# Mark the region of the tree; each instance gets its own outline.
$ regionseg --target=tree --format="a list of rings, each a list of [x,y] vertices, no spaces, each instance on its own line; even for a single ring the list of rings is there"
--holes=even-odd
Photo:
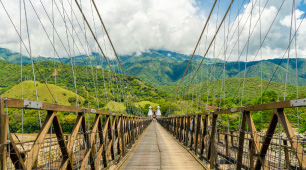
[[[145,115],[147,115],[149,110],[150,104],[146,104],[143,108],[142,106],[142,110]]]

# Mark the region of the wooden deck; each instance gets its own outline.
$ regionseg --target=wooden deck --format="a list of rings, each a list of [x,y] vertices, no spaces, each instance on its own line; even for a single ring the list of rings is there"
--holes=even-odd
[[[120,169],[132,170],[139,169],[173,169],[177,170],[181,169],[183,170],[204,169],[202,165],[186,150],[179,144],[174,139],[160,124],[156,122],[152,122],[149,126],[144,135],[140,140],[138,144],[136,145],[134,150],[128,158],[122,165]]]

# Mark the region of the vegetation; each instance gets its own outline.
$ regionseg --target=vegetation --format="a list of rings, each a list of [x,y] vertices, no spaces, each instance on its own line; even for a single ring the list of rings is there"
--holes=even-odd
[[[69,58],[56,59],[55,70],[52,58],[34,57],[34,67],[39,101],[68,105],[95,108],[112,112],[121,112],[129,114],[147,115],[149,105],[154,109],[159,105],[161,109],[162,115],[175,114],[197,113],[206,111],[205,106],[215,106],[225,109],[239,106],[244,105],[252,105],[273,102],[284,99],[284,79],[286,71],[286,64],[279,59],[251,62],[247,64],[248,71],[242,98],[242,87],[245,62],[226,62],[225,79],[225,87],[223,79],[223,70],[224,64],[222,60],[214,59],[205,60],[196,77],[194,83],[186,93],[185,97],[181,99],[182,92],[187,86],[197,68],[198,64],[202,58],[197,55],[191,64],[178,95],[174,98],[175,91],[182,76],[188,63],[189,56],[166,51],[153,51],[139,55],[122,56],[121,59],[127,74],[132,75],[127,77],[133,89],[128,88],[127,82],[123,75],[118,72],[114,75],[107,70],[106,65],[101,65],[99,55],[93,53],[90,57],[93,67],[89,65],[89,57],[76,55],[73,59],[77,66],[71,67]],[[21,98],[20,55],[16,53],[0,48],[0,95],[6,97]],[[9,109],[10,127],[12,132],[21,132],[23,125],[24,133],[37,132],[40,128],[40,123],[46,115],[45,111],[37,111]],[[31,59],[23,55],[23,79],[23,99],[36,100],[33,78]],[[304,108],[285,110],[289,120],[294,128],[299,127],[300,132],[306,131],[306,112]],[[286,94],[286,99],[296,98],[295,59],[289,59],[289,76]],[[273,111],[261,111],[251,113],[257,129],[266,129]],[[306,60],[298,58],[299,97],[306,97],[306,71],[304,67]],[[62,112],[58,113],[64,132],[71,132],[76,118],[75,113],[68,113]],[[218,124],[222,126],[237,129],[239,122],[239,114],[230,114],[228,115],[220,115]],[[264,92],[261,99],[261,81],[260,76],[261,63],[263,70],[262,88]],[[280,67],[271,82],[268,81],[279,63]],[[85,118],[92,124],[95,116],[90,114]],[[119,71],[117,65],[113,64],[113,70]],[[56,77],[56,95],[54,94]],[[74,95],[76,90],[79,96]]]
[[[46,85],[39,82],[36,83],[36,84],[38,99],[40,101],[50,103],[54,103],[55,96],[57,100],[57,104],[66,105],[75,105],[75,102],[76,96],[74,92],[67,90],[61,87],[56,87],[56,97],[55,95],[54,88],[55,90],[55,85],[51,84]],[[25,81],[22,83],[23,93],[23,99],[31,100],[36,101],[36,95],[34,85],[34,81]],[[0,96],[12,98],[21,99],[21,84],[19,84],[14,86],[10,89]],[[80,101],[84,101],[85,99],[81,96],[77,95]]]
[[[190,56],[169,51],[156,50],[152,50],[141,54],[140,55],[136,54],[124,56],[120,56],[123,67],[128,75],[139,77],[143,81],[153,86],[162,86],[160,85],[174,86],[178,85],[189,62]],[[261,78],[261,65],[263,70],[262,75],[263,80],[270,80],[276,69],[278,69],[272,80],[275,82],[284,83],[284,79],[287,69],[287,60],[277,59],[268,59],[270,60],[244,62],[234,62],[230,61],[225,63],[225,78],[243,78],[245,73],[245,67],[246,65],[247,72],[246,77],[248,78],[252,77]],[[224,61],[219,59],[205,58],[203,64],[194,80],[196,82],[211,80],[218,80],[224,78],[223,72],[224,66]],[[82,55],[73,57],[73,64],[81,66],[88,66],[99,67],[107,69],[107,64],[101,65],[101,55],[94,53],[89,56]],[[20,64],[20,54],[0,47],[0,60],[2,59],[16,64]],[[195,72],[202,58],[201,56],[195,55],[192,61],[184,79],[183,84],[189,83]],[[306,59],[300,58],[297,61],[299,85],[306,86],[306,68],[304,67],[306,64]],[[288,84],[296,85],[296,59],[289,59],[288,78]],[[53,58],[39,57],[32,58],[35,63],[43,61],[53,61]],[[60,59],[56,58],[55,61],[59,63],[67,64],[71,63],[70,58],[62,58]],[[23,56],[23,64],[30,64],[31,60],[29,57]],[[120,70],[117,65],[111,63],[117,63],[114,61],[110,61],[114,70],[116,71]]]

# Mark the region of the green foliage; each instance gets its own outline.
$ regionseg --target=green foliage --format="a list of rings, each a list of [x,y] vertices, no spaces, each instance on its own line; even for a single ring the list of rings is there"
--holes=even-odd
[[[63,132],[69,133],[72,132],[73,127],[75,123],[75,121],[77,117],[78,116],[73,113],[69,113],[67,114],[60,114],[59,119],[60,117],[60,121],[62,128]]]
[[[97,108],[110,111],[138,115],[140,108],[145,116],[150,105],[154,108],[161,105],[161,115],[176,114],[186,114],[186,110],[190,113],[205,112],[204,106],[219,106],[223,109],[236,107],[241,105],[251,105],[274,102],[278,100],[283,100],[284,86],[284,78],[286,71],[286,63],[277,59],[251,62],[247,64],[248,73],[245,80],[245,86],[242,99],[242,86],[245,62],[227,62],[225,73],[225,86],[223,86],[223,72],[224,64],[222,60],[212,59],[206,59],[195,78],[194,82],[203,82],[191,86],[184,99],[179,102],[180,94],[172,101],[177,85],[182,77],[189,60],[190,56],[166,51],[153,51],[139,55],[121,56],[121,60],[126,73],[134,76],[127,76],[135,95],[132,97],[132,91],[127,86],[122,74],[117,73],[116,77],[122,82],[117,84],[116,79],[107,69],[107,65],[99,65],[99,54],[92,54],[91,58],[93,66],[92,75],[88,56],[74,56],[75,65],[74,69],[76,77],[76,90],[69,58],[62,58],[64,65],[60,64],[58,58],[55,71],[52,58],[34,57],[36,80],[39,100],[50,103],[54,102],[55,96],[54,91],[55,87],[54,76],[57,75],[56,97],[58,104],[75,106],[76,102],[75,90],[78,94],[78,106],[85,107]],[[0,95],[6,97],[21,98],[20,71],[20,55],[0,47]],[[30,58],[23,56],[23,99],[37,100],[36,99]],[[306,129],[306,109],[295,110],[287,109],[286,114],[293,127],[298,128],[303,133]],[[26,110],[24,114],[24,125],[25,132],[36,132],[40,129],[38,112]],[[296,83],[295,76],[295,59],[290,59],[286,100],[296,98],[296,86],[292,85]],[[273,111],[258,111],[251,114],[257,129],[267,129]],[[58,113],[64,132],[71,132],[76,118],[75,113]],[[220,115],[220,126],[228,126],[232,129],[237,129],[239,122],[239,114]],[[21,111],[9,109],[11,131],[21,132]],[[195,72],[202,57],[196,55],[184,79],[182,89],[186,87]],[[306,85],[306,59],[298,59],[298,71],[299,85]],[[260,73],[261,63],[263,67],[263,74],[262,89],[266,90],[261,100],[261,84]],[[267,89],[270,78],[279,63],[281,63],[278,71]],[[299,97],[306,97],[306,88],[299,86]],[[93,122],[95,116],[90,114],[87,121]],[[112,65],[113,70],[120,70],[117,65]],[[194,102],[194,94],[203,94],[196,96],[198,103]],[[41,115],[42,121],[46,113],[42,110]],[[92,79],[96,79],[98,86],[94,83]],[[140,103],[134,103],[137,99]],[[124,100],[123,96],[128,96]],[[215,78],[208,74],[211,73]],[[98,90],[98,96],[95,95]]]

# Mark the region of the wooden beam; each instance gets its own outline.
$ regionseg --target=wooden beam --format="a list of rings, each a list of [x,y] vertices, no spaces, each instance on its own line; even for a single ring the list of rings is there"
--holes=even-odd
[[[100,116],[101,115],[97,114],[96,115],[93,126],[91,131],[90,140],[90,146],[93,147],[92,145],[96,142],[94,142],[95,140],[95,136],[97,135],[97,131],[100,120],[101,122],[100,117]]]
[[[194,146],[195,150],[195,154],[197,155],[198,151],[198,143],[199,137],[198,139],[200,128],[200,121],[201,115],[196,115],[195,120],[195,128],[196,126],[195,131],[195,148]]]
[[[258,135],[257,130],[252,119],[250,112],[245,112],[246,121],[247,121],[249,129],[250,129],[251,133],[252,139],[254,142],[252,144],[254,145],[257,152],[258,153],[260,153],[261,148],[261,144],[260,137]],[[267,166],[268,166],[266,161],[265,160],[261,160],[261,157],[259,157],[263,164],[264,162],[266,167]]]
[[[5,99],[1,97],[0,98],[0,145],[1,143],[0,148],[0,169],[4,169],[3,170],[7,169],[7,147],[8,131],[8,127],[9,117],[5,112],[4,107],[5,109]]]
[[[249,166],[252,170],[254,167],[254,158],[255,152],[253,142],[252,140],[249,140]]]
[[[287,118],[285,113],[284,113],[283,109],[277,109],[277,115],[285,133],[286,133],[287,136],[289,141],[291,144],[292,149],[295,153],[299,162],[303,169],[306,169],[306,156],[304,152],[302,147],[298,141],[297,137],[294,132],[290,124],[290,123]]]
[[[217,114],[213,114],[212,117],[213,117],[212,120],[212,127],[211,132],[210,145],[209,154],[208,154],[210,162],[210,169],[215,169],[215,165],[214,163],[216,154],[215,153],[215,141],[216,127],[216,123],[218,115]]]
[[[89,156],[89,160],[90,160],[89,162],[92,170],[93,170],[97,169],[95,167],[94,155],[94,151],[92,149],[91,145],[91,141],[90,141],[91,139],[89,135],[84,114],[83,113],[83,118],[81,124],[84,138],[86,147],[86,151],[90,153]],[[87,170],[87,165],[86,168]]]
[[[204,147],[204,135],[205,137],[206,130],[204,126],[205,122],[204,124],[203,121],[202,115],[198,115],[200,116],[200,124],[201,128],[200,139],[200,150],[199,154],[202,155],[203,155]],[[204,121],[206,121],[206,115],[204,118]]]
[[[101,147],[99,148],[97,153],[96,156],[96,168],[98,169],[102,169],[102,167],[100,166],[103,153],[104,149],[104,145],[103,144],[99,146]],[[103,161],[105,161],[105,158],[103,158]]]
[[[288,146],[287,141],[288,140],[283,140],[283,143],[285,147],[284,148],[285,157],[285,161],[287,169],[291,168],[290,167],[290,161],[289,154],[287,146]]]
[[[83,170],[87,169],[88,161],[88,159],[90,156],[91,151],[89,150],[88,150],[83,160],[82,161],[81,168],[79,169]]]
[[[54,112],[55,115],[53,121],[53,125],[55,133],[57,137],[58,142],[60,150],[61,150],[63,160],[60,169],[66,169],[71,170],[73,169],[72,164],[70,161],[69,157],[69,153],[67,147],[64,137],[64,135],[60,124],[59,119],[56,112]]]
[[[121,115],[120,122],[121,126],[120,127],[120,131],[121,145],[121,157],[124,157],[125,153],[125,147],[124,132],[124,119],[123,115]]]
[[[226,156],[229,156],[229,146],[228,142],[229,144],[228,139],[228,134],[225,134],[224,140],[225,138],[225,144]]]
[[[182,142],[183,138],[184,128],[183,130],[184,125],[183,127],[184,123],[183,125],[184,118],[182,117],[178,118],[180,119],[180,126],[179,137],[179,141]]]
[[[75,140],[81,125],[82,121],[83,118],[82,113],[79,113],[76,119],[71,135],[68,142],[68,146],[67,146],[69,155],[69,157],[72,152]]]
[[[40,108],[36,108],[30,107],[25,106],[25,101],[33,102],[37,102],[36,101],[32,101],[21,99],[7,98],[7,107],[10,108],[28,109],[39,110],[60,111],[63,112],[86,113],[92,113],[97,114],[110,115],[119,116],[122,114],[120,113],[110,113],[109,111],[99,110],[92,108],[88,108],[71,106],[61,105],[48,103],[42,102],[38,102],[42,105]],[[127,115],[125,116],[128,117],[135,117],[137,116]]]
[[[242,159],[243,155],[244,143],[245,136],[246,120],[246,115],[247,111],[244,111],[242,114],[241,125],[240,129],[239,142],[237,156],[237,170],[241,170],[242,166]]]
[[[10,140],[10,157],[16,169],[26,169],[26,167],[24,163],[23,159],[20,154],[18,149],[11,134],[11,133],[9,134]]]
[[[262,164],[261,160],[265,160],[265,157],[269,146],[273,136],[274,132],[275,129],[278,122],[278,119],[276,114],[276,110],[274,110],[274,112],[268,128],[265,136],[266,136],[263,142],[260,152],[258,154],[259,157],[258,158],[255,165],[255,170],[260,170],[262,166]],[[265,167],[264,168],[265,170]]]
[[[108,116],[106,116],[103,129],[102,137],[103,143],[100,147],[101,150],[103,147],[103,152],[98,152],[103,154],[102,155],[102,156],[104,167],[107,167],[108,165],[108,159],[106,154],[107,148],[107,140],[106,142],[107,129],[109,125],[108,125],[110,122],[110,117]]]
[[[43,143],[45,136],[50,128],[51,125],[53,121],[54,117],[53,111],[48,111],[47,115],[45,119],[41,129],[35,141],[31,150],[28,154],[27,158],[25,162],[26,168],[27,170],[31,170],[35,163],[38,157],[38,152],[39,154],[40,147]]]

